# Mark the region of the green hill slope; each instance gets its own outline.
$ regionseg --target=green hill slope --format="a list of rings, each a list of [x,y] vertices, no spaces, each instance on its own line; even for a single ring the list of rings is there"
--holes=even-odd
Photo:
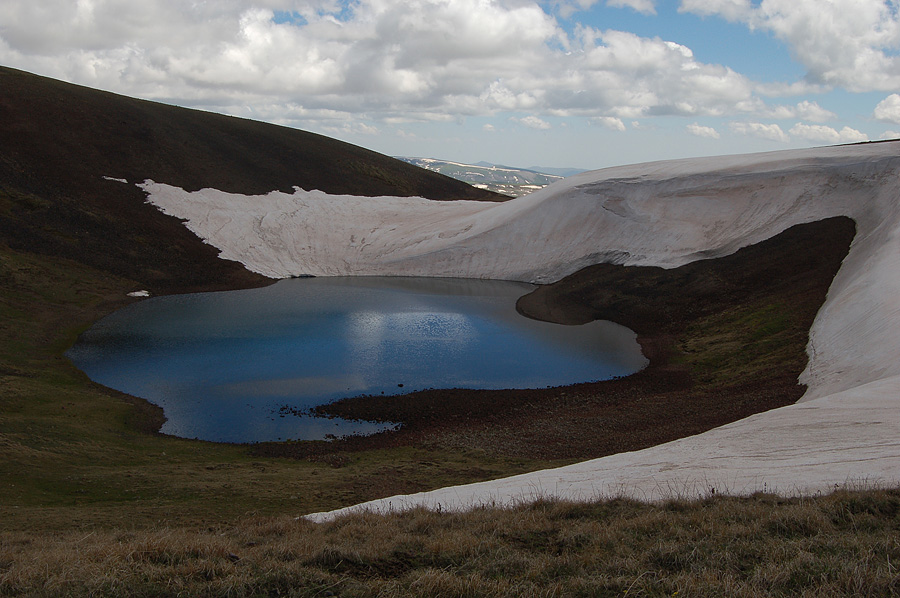
[[[262,194],[276,189],[290,192],[294,186],[336,194],[421,196],[433,199],[503,200],[500,196],[353,145],[303,131],[243,119],[134,99],[54,80],[0,66],[0,241],[15,249],[71,259],[105,271],[133,278],[157,291],[251,284],[256,277],[239,265],[217,259],[217,251],[201,243],[176,220],[145,204],[142,190],[103,177],[138,182],[149,179],[193,190],[208,187],[244,194]]]

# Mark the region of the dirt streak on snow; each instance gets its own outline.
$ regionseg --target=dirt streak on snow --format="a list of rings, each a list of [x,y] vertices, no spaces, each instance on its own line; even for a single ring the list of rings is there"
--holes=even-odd
[[[810,333],[809,364],[800,379],[809,389],[800,404],[761,414],[702,435],[634,453],[612,456],[553,471],[369,504],[367,508],[403,508],[417,504],[441,504],[442,508],[463,508],[489,500],[527,498],[531,492],[569,497],[621,490],[651,498],[698,485],[731,491],[776,490],[785,492],[823,490],[852,479],[900,482],[900,451],[896,440],[900,418],[900,197],[900,143],[871,144],[659,162],[583,173],[507,203],[432,202],[419,198],[361,198],[300,191],[248,197],[207,189],[192,193],[150,181],[143,184],[151,202],[165,212],[184,219],[191,230],[221,250],[223,258],[238,260],[251,269],[275,277],[305,274],[451,276],[550,282],[597,262],[674,267],[702,258],[721,256],[773,236],[794,225],[840,215],[852,217],[858,226],[857,236]]]

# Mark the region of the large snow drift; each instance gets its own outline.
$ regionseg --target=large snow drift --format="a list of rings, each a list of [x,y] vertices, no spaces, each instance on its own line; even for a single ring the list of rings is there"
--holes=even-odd
[[[208,189],[193,193],[147,180],[143,185],[151,202],[167,213],[185,219],[188,228],[221,250],[222,257],[240,261],[252,270],[274,277],[297,275],[400,275],[474,277],[550,282],[597,262],[674,267],[697,259],[720,256],[771,237],[796,224],[845,214],[855,220],[859,231],[810,332],[809,365],[800,379],[809,389],[800,404],[764,413],[701,435],[633,453],[616,455],[564,468],[368,504],[368,509],[401,508],[422,504],[455,508],[548,495],[585,498],[614,491],[649,498],[696,490],[810,492],[853,481],[897,483],[900,477],[900,143],[876,143],[736,156],[680,160],[605,169],[571,177],[535,193],[504,203],[432,202],[419,198],[360,198],[301,191],[246,197]]]

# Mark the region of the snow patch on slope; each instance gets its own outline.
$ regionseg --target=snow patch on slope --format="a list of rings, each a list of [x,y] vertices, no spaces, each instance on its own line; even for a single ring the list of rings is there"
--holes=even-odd
[[[896,397],[900,396],[900,378],[894,377],[825,398],[761,413],[698,435],[646,449],[502,479],[377,500],[334,511],[309,515],[312,521],[326,521],[342,514],[363,510],[377,512],[400,511],[421,506],[441,510],[462,510],[479,506],[509,506],[544,498],[588,500],[623,496],[643,500],[702,497],[712,494],[748,495],[760,491],[789,495],[809,495],[845,487],[900,484],[900,422]]]
[[[857,235],[810,332],[809,363],[800,380],[809,387],[802,404],[768,412],[693,438],[634,453],[614,456],[560,470],[476,486],[474,490],[455,489],[454,509],[473,505],[495,491],[510,499],[525,492],[523,484],[538,485],[551,495],[572,497],[572,492],[607,491],[621,483],[646,496],[660,496],[660,487],[724,484],[721,489],[750,488],[757,479],[769,489],[807,491],[866,476],[896,481],[900,466],[896,424],[900,412],[900,143],[868,144],[661,162],[608,169],[573,176],[532,194],[500,204],[469,202],[432,202],[419,198],[361,198],[300,191],[247,198],[209,189],[193,193],[149,181],[142,185],[152,202],[167,213],[183,218],[192,230],[222,251],[222,257],[239,260],[251,269],[273,277],[306,274],[448,276],[551,282],[595,262],[674,267],[699,259],[725,255],[778,234],[793,225],[843,215],[857,222]],[[443,491],[414,498],[393,499],[376,505],[430,504]],[[589,482],[574,482],[580,476],[588,476]],[[782,475],[774,464],[786,464]]]
[[[330,195],[320,191],[305,191],[296,187],[293,194],[275,191],[266,195],[249,197],[208,188],[193,192],[148,180],[139,186],[148,193],[148,201],[166,213],[186,220],[185,225],[201,238],[219,249],[221,258],[242,262],[249,270],[274,278],[304,275],[372,275],[381,264],[452,242],[454,237],[472,227],[478,214],[495,204],[474,201],[438,202],[416,197],[365,197]]]

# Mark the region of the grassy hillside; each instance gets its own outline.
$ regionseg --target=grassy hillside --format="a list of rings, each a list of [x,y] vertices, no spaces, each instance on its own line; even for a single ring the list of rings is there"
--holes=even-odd
[[[795,229],[760,247],[673,271],[597,267],[580,272],[522,301],[520,308],[531,315],[567,322],[610,316],[637,329],[653,363],[641,376],[594,385],[489,395],[460,390],[445,396],[423,394],[394,403],[342,406],[409,417],[406,434],[333,444],[234,446],[183,440],[154,433],[163,415],[149,404],[93,384],[62,356],[81,330],[127,301],[126,292],[145,287],[157,292],[265,284],[264,280],[220,259],[179,223],[143,203],[141,191],[102,176],[256,193],[298,185],[337,193],[396,194],[494,199],[452,180],[335,141],[292,130],[115,96],[0,68],[0,595],[458,596],[785,595],[898,595],[897,492],[845,493],[820,501],[720,498],[655,506],[619,501],[581,505],[545,503],[505,511],[481,510],[461,515],[417,512],[384,518],[364,515],[317,527],[295,516],[380,497],[514,474],[674,438],[796,399],[807,330],[853,234],[853,223],[840,219]],[[572,443],[573,430],[595,435]]]
[[[135,183],[150,179],[191,190],[209,187],[242,194],[263,194],[276,189],[290,192],[294,186],[337,194],[419,196],[439,200],[460,199],[501,200],[505,198],[362,148],[308,132],[120,96],[0,67],[0,242],[14,249],[67,258],[118,275],[128,276],[155,291],[254,284],[261,281],[238,265],[217,260],[217,250],[205,245],[176,220],[145,204],[142,190],[103,177],[110,177]]]
[[[396,491],[426,488],[518,472],[543,466],[546,462],[487,458],[482,455],[402,449],[338,459],[268,460],[249,455],[246,447],[184,441],[155,434],[163,413],[148,404],[95,385],[62,356],[80,332],[98,318],[130,301],[126,293],[142,288],[158,293],[267,284],[267,280],[217,257],[217,250],[201,242],[179,222],[145,203],[141,190],[103,176],[139,181],[149,178],[192,189],[208,186],[244,193],[264,193],[273,189],[318,188],[333,193],[420,195],[437,199],[498,199],[460,182],[345,143],[291,129],[126,98],[7,69],[0,69],[0,527],[7,530],[101,525],[146,527],[165,521],[172,523],[225,521],[250,513],[306,512],[335,507]]]
[[[163,414],[153,406],[93,383],[62,356],[80,332],[98,318],[129,301],[125,294],[136,282],[70,261],[0,248],[0,529],[35,531],[51,529],[116,528],[150,528],[161,525],[217,525],[251,515],[299,514],[338,507],[388,494],[505,475],[549,465],[546,461],[496,458],[474,451],[433,451],[412,447],[336,456],[328,454],[299,459],[269,459],[252,455],[246,446],[190,441],[155,434]]]
[[[898,524],[900,492],[871,490],[864,492],[838,492],[831,496],[785,500],[762,494],[747,498],[711,496],[651,505],[620,499],[587,504],[543,502],[505,510],[481,509],[464,514],[417,511],[384,517],[361,514],[319,526],[289,517],[251,519],[236,525],[189,529],[71,531],[59,534],[0,534],[0,595],[153,597],[157,596],[427,597],[683,597],[884,597],[900,595]]]

